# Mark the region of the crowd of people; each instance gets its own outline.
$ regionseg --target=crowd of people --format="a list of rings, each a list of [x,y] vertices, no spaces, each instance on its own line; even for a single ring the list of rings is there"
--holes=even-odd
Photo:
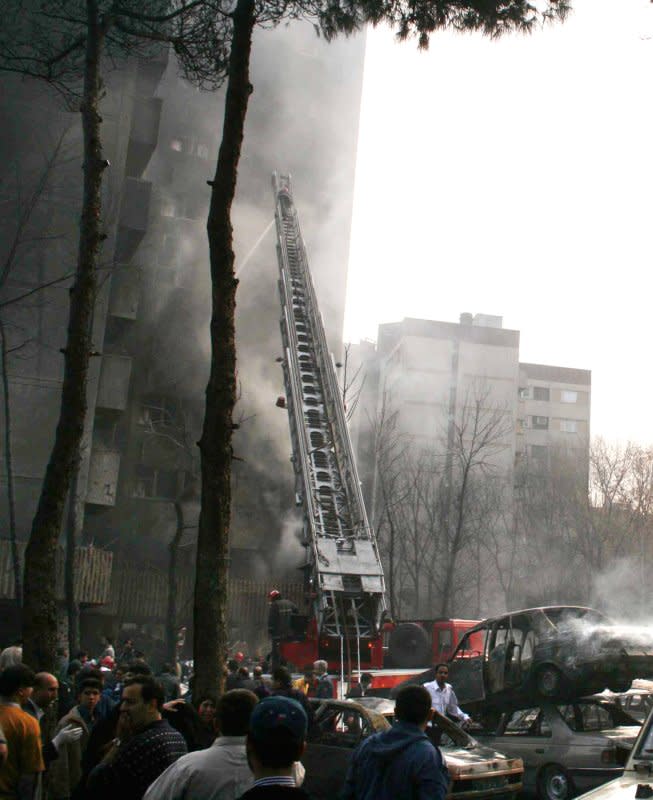
[[[310,698],[333,697],[333,687],[324,660],[306,666],[300,679],[294,680],[286,667],[273,669],[270,677],[264,677],[262,665],[252,670],[235,660],[229,660],[223,696],[192,698],[192,684],[183,697],[178,664],[164,664],[156,676],[142,654],[126,641],[117,659],[113,641],[106,639],[100,656],[92,661],[84,651],[69,661],[61,652],[58,674],[35,672],[22,662],[20,647],[6,648],[0,655],[0,800],[213,800],[309,798],[302,785],[306,774],[301,760],[314,716]],[[396,707],[397,723],[391,730],[368,738],[354,755],[342,795],[349,800],[365,800],[410,797],[443,800],[446,793],[446,774],[439,751],[425,733],[432,706],[429,692],[421,687],[408,687],[399,694]],[[403,794],[393,791],[402,784]]]

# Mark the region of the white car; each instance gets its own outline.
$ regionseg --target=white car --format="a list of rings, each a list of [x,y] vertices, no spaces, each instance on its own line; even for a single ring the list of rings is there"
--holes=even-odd
[[[653,797],[653,712],[651,712],[642,727],[628,759],[622,776],[611,781],[581,796],[585,800],[630,800]]]

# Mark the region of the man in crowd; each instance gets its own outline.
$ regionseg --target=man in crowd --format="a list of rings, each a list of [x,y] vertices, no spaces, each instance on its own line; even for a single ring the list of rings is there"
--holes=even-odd
[[[21,709],[32,693],[35,676],[32,670],[22,663],[6,667],[0,674],[0,725],[7,743],[8,756],[5,762],[0,768],[0,797],[21,800],[32,800],[40,781],[40,775],[45,768],[42,756],[41,736],[38,721]]]
[[[365,672],[360,675],[359,683],[352,685],[347,693],[346,697],[348,698],[354,699],[367,696],[373,680],[372,674]]]
[[[334,689],[332,681],[328,676],[328,666],[326,661],[322,660],[318,660],[314,662],[313,667],[317,677],[316,694],[315,696],[322,699],[330,699],[334,697]]]
[[[184,739],[161,715],[164,698],[163,688],[150,677],[134,677],[125,684],[121,704],[117,738],[103,760],[90,773],[85,792],[96,800],[140,800],[151,783],[171,764],[188,751]]]
[[[55,737],[70,729],[76,732],[76,738],[59,746],[57,759],[49,766],[49,795],[52,800],[66,800],[72,796],[82,777],[82,759],[92,730],[98,719],[95,710],[100,699],[102,688],[101,682],[93,678],[87,678],[80,682],[78,698],[78,704],[60,720],[56,728]]]
[[[165,702],[169,702],[180,698],[181,694],[180,681],[171,664],[164,662],[161,673],[157,677],[157,681],[161,684],[164,690]]]
[[[470,716],[459,708],[457,699],[451,684],[447,683],[449,669],[447,663],[440,663],[436,665],[435,680],[424,684],[424,688],[428,690],[432,703],[432,708],[437,711],[442,715],[451,717],[456,721],[463,724],[467,724],[470,720]]]
[[[253,678],[255,686],[253,690],[259,699],[262,699],[270,695],[270,690],[263,676],[263,670],[262,666],[258,665],[254,667],[253,674]]]
[[[291,698],[276,696],[263,699],[256,705],[251,715],[246,745],[248,759],[254,778],[254,786],[242,795],[243,800],[309,800],[309,797],[303,789],[297,787],[294,775],[294,764],[299,761],[304,751],[307,731],[307,717],[301,705]]]
[[[430,694],[423,686],[410,685],[401,689],[397,696],[395,710],[396,721],[392,728],[367,738],[354,752],[341,796],[342,800],[445,800],[448,788],[448,777],[440,752],[431,742],[424,731],[432,714]]]
[[[44,728],[44,717],[48,708],[58,700],[59,683],[55,676],[46,672],[40,672],[35,675],[32,693],[26,700],[23,706],[24,711],[37,720],[41,733],[42,753],[45,766],[48,770],[53,761],[58,758],[59,751],[65,745],[79,738],[80,733],[72,727],[58,730],[57,735],[50,740],[49,731]]]
[[[312,722],[313,716],[313,710],[308,702],[307,696],[292,687],[292,678],[290,673],[286,667],[278,667],[272,671],[272,685],[271,696],[277,696],[286,697],[294,700],[300,704],[308,718],[309,722]]]
[[[316,680],[314,670],[312,664],[306,664],[303,670],[303,676],[293,682],[293,688],[301,692],[308,697],[316,697]]]
[[[225,684],[225,691],[229,691],[235,689],[242,688],[242,680],[239,674],[239,663],[233,658],[228,660],[227,665],[227,674]]]
[[[220,735],[209,748],[191,753],[180,758],[163,772],[147,791],[144,800],[184,800],[189,797],[195,800],[235,800],[254,783],[247,761],[245,742],[251,714],[257,702],[256,696],[248,690],[237,689],[225,693],[219,700],[216,710],[216,722]]]
[[[22,663],[22,642],[16,642],[16,643],[4,649],[0,654],[0,671],[10,666]]]

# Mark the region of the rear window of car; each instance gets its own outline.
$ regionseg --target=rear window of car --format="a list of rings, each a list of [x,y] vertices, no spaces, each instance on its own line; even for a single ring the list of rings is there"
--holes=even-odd
[[[617,720],[612,709],[593,703],[581,703],[556,706],[563,719],[572,731],[581,732],[596,732],[610,729],[624,723],[621,719]]]
[[[550,728],[543,716],[541,709],[535,707],[517,711],[512,714],[506,724],[504,730],[504,736],[551,736]]]

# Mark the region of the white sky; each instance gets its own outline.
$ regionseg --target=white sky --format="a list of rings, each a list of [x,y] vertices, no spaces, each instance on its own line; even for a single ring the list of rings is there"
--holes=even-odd
[[[592,369],[592,432],[612,440],[631,439],[653,445],[652,307],[653,155],[653,5],[647,0],[574,0],[574,13],[564,26],[550,27],[529,37],[514,36],[495,42],[476,36],[437,35],[427,53],[418,53],[413,42],[398,44],[387,30],[370,31],[367,43],[344,340],[376,339],[377,324],[412,317],[456,321],[462,311],[503,315],[505,327],[521,330],[521,361]]]

